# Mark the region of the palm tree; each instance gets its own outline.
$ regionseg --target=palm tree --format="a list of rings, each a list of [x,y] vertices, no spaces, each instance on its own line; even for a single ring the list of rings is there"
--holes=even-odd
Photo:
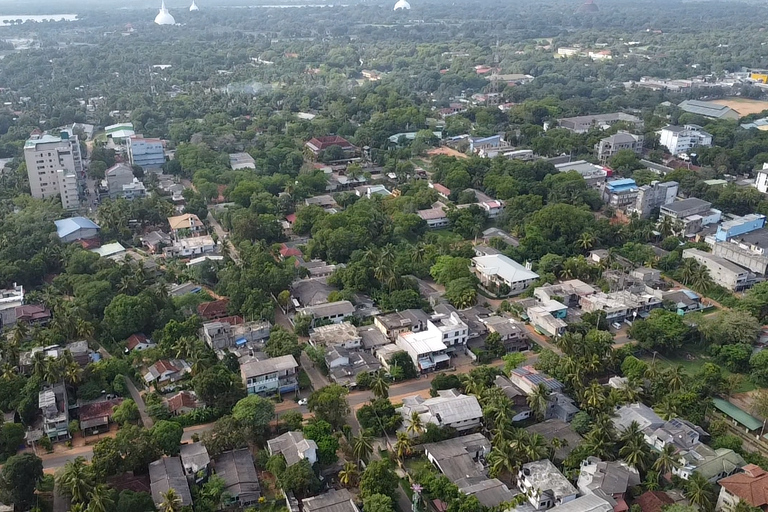
[[[528,462],[539,460],[547,457],[549,452],[549,447],[545,438],[540,434],[534,433],[528,435],[528,439],[526,443],[523,447],[523,452]]]
[[[662,236],[666,238],[667,237],[672,235],[673,231],[673,222],[671,217],[665,215],[659,223],[658,223],[657,227]]]
[[[583,395],[586,406],[592,411],[596,411],[601,409],[605,401],[604,388],[596,381],[592,381],[588,387],[584,391]]]
[[[698,264],[695,259],[689,258],[684,259],[680,268],[680,274],[683,284],[688,285],[691,283],[698,267]]]
[[[671,368],[665,372],[665,380],[670,390],[674,392],[679,391],[684,385],[686,376],[685,369],[682,365],[678,365],[673,368]]]
[[[347,487],[351,487],[356,485],[357,480],[359,476],[359,472],[357,467],[354,463],[346,462],[343,469],[339,473],[339,480],[341,484]]]
[[[659,454],[656,460],[652,466],[652,470],[656,472],[660,475],[665,475],[672,472],[674,468],[678,465],[675,448],[672,444],[666,444]]]
[[[92,323],[85,321],[82,317],[78,317],[75,321],[75,330],[78,338],[82,338],[88,340],[93,339],[95,329]]]
[[[353,440],[352,447],[353,456],[359,461],[366,461],[373,450],[372,441],[370,437],[361,431]]]
[[[714,284],[709,272],[708,268],[700,264],[692,277],[692,284],[696,289],[700,291],[705,292],[711,288]]]
[[[181,497],[178,494],[172,487],[166,492],[161,494],[163,500],[159,507],[160,512],[180,512],[183,505]]]
[[[410,455],[412,450],[412,444],[411,440],[406,433],[402,432],[397,432],[397,440],[394,446],[395,453],[398,459],[401,461],[406,457]]]
[[[583,232],[578,241],[578,243],[581,248],[585,250],[589,250],[594,246],[595,238],[593,234],[589,232]]]
[[[545,417],[549,403],[549,389],[542,383],[537,386],[528,397],[527,400],[529,406],[539,420],[541,420]]]
[[[32,372],[35,377],[42,380],[46,370],[46,353],[41,350],[32,354]]]
[[[62,374],[62,368],[61,364],[59,360],[53,357],[45,357],[45,368],[43,374],[43,380],[49,384],[53,384],[61,380]]]
[[[191,336],[181,336],[174,345],[173,348],[176,352],[176,358],[189,358],[193,354],[194,354],[197,343],[197,339]]]
[[[409,424],[406,429],[407,434],[414,434],[419,435],[425,431],[425,426],[421,418],[421,417],[417,411],[412,411],[409,420]]]
[[[508,445],[504,446],[495,446],[488,455],[489,475],[494,478],[504,475],[515,475],[519,467],[517,461],[519,460],[512,452]]]
[[[378,371],[375,375],[371,384],[371,390],[377,398],[387,398],[388,396],[389,384],[382,371]]]
[[[81,382],[82,376],[82,370],[78,363],[73,361],[68,363],[67,363],[62,372],[64,379],[67,385],[74,386]]]
[[[660,417],[665,420],[668,421],[675,418],[675,417],[679,416],[679,410],[677,404],[673,403],[669,396],[666,396],[655,408],[655,410]]]
[[[643,435],[642,431],[638,422],[633,420],[626,428],[622,430],[619,436],[619,440],[623,443],[626,443],[638,437],[642,437]]]
[[[110,489],[105,484],[99,484],[93,488],[91,492],[88,495],[88,502],[87,512],[106,512],[114,507],[114,502],[112,498]]]
[[[602,459],[611,459],[613,452],[613,443],[610,435],[605,431],[595,426],[585,435],[585,444],[588,448],[588,452]]]
[[[619,456],[626,462],[640,471],[644,470],[647,464],[650,453],[642,435],[631,438],[625,443],[619,451]]]
[[[713,505],[715,501],[715,495],[712,484],[709,483],[706,478],[699,473],[693,473],[689,478],[684,487],[684,494],[691,504],[703,511],[709,511],[713,509]]]
[[[12,379],[16,374],[17,368],[14,364],[6,363],[2,365],[1,378],[7,381]]]
[[[82,503],[72,503],[68,510],[68,512],[87,512],[87,506]]]
[[[24,321],[18,321],[14,327],[12,334],[11,340],[14,344],[18,346],[22,345],[29,335],[30,333],[28,324]]]
[[[72,461],[67,462],[62,471],[56,477],[56,483],[71,500],[76,503],[84,503],[95,486],[95,482],[90,467],[86,465],[85,457],[78,457]]]

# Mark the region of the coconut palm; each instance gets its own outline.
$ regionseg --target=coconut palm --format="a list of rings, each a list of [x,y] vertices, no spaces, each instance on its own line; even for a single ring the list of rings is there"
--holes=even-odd
[[[631,466],[635,467],[638,471],[642,471],[646,468],[650,455],[650,451],[641,434],[630,439],[623,445],[619,451],[619,456]]]
[[[112,498],[110,489],[105,484],[99,484],[92,489],[88,494],[88,503],[87,512],[106,512],[114,507],[114,502]]]
[[[549,453],[549,447],[546,439],[541,434],[533,433],[528,435],[527,441],[523,447],[523,453],[525,458],[529,462],[543,459],[547,457]]]
[[[87,512],[87,508],[85,504],[81,503],[72,503],[68,510],[68,512]]]
[[[675,447],[671,444],[667,444],[661,451],[652,466],[652,470],[661,475],[665,475],[672,472],[674,468],[678,466],[678,462],[675,451]]]
[[[59,360],[53,357],[45,357],[45,366],[42,377],[45,382],[49,384],[53,384],[60,381],[62,377],[62,368],[61,364]]]
[[[692,276],[692,284],[696,289],[700,291],[705,292],[711,288],[714,284],[709,272],[708,268],[700,264]]]
[[[81,317],[78,317],[75,321],[75,329],[77,337],[88,340],[93,339],[95,329],[93,324],[85,320]]]
[[[427,430],[421,417],[417,411],[412,411],[409,419],[409,423],[406,429],[407,434],[412,434],[419,435]]]
[[[673,231],[673,222],[672,218],[668,216],[664,216],[658,224],[657,227],[662,236],[666,238],[667,237],[672,235]]]
[[[673,368],[668,369],[665,373],[665,380],[670,390],[674,392],[678,391],[684,386],[686,374],[685,369],[682,365],[678,365]]]
[[[353,456],[359,461],[366,461],[372,452],[373,450],[372,441],[370,437],[363,432],[360,432],[360,434],[353,438],[352,448]]]
[[[596,381],[592,381],[589,386],[585,389],[583,394],[584,402],[589,410],[594,411],[601,410],[605,402],[604,388]]]
[[[347,487],[351,487],[355,486],[359,476],[359,472],[357,467],[354,463],[346,462],[343,469],[339,473],[339,480],[341,484]]]
[[[608,460],[612,459],[613,449],[614,444],[609,433],[593,425],[593,428],[586,434],[584,443],[588,448],[588,453],[592,454],[604,460],[608,459]]]
[[[371,385],[371,390],[376,397],[381,398],[388,398],[389,383],[383,373],[384,372],[378,371],[374,376]]]
[[[639,424],[637,421],[632,421],[628,426],[621,431],[619,437],[619,442],[626,443],[635,438],[644,436]]]
[[[163,500],[159,507],[160,512],[180,512],[183,505],[181,497],[178,494],[172,487],[166,492],[161,494]]]
[[[56,477],[56,485],[62,490],[64,494],[70,497],[72,502],[79,503],[84,503],[95,486],[95,482],[90,468],[83,457],[78,457],[71,461],[67,462],[62,471]]]
[[[394,446],[394,450],[397,457],[401,462],[405,457],[410,456],[412,449],[412,444],[411,440],[406,433],[402,432],[397,432],[397,440]]]
[[[542,383],[537,386],[528,397],[527,400],[529,406],[539,420],[541,420],[545,417],[549,403],[549,389]]]
[[[695,259],[689,258],[684,259],[680,268],[680,274],[683,284],[689,285],[693,280],[695,274],[698,267],[698,264]]]
[[[506,446],[495,446],[488,455],[489,475],[494,478],[506,475],[514,476],[517,472],[519,468],[518,463],[519,460],[507,444]]]
[[[595,238],[593,234],[589,232],[582,233],[577,242],[580,247],[585,250],[588,250],[592,248],[595,242]]]
[[[689,478],[684,487],[684,495],[689,501],[691,505],[696,506],[699,510],[706,511],[712,510],[715,502],[715,495],[713,486],[708,482],[706,478],[699,473],[693,473]]]
[[[12,379],[17,373],[17,369],[15,365],[8,363],[4,363],[0,375],[2,379],[7,381]]]
[[[24,321],[18,321],[14,327],[11,338],[11,342],[17,346],[21,346],[30,334],[29,325]]]
[[[43,350],[36,352],[32,355],[32,372],[33,376],[41,380],[42,380],[45,373],[46,367],[46,354]]]
[[[679,410],[677,406],[667,395],[654,409],[661,418],[667,421],[679,416]]]

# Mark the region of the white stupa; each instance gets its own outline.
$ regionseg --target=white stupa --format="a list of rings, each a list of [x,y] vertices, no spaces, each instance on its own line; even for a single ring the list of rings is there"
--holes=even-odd
[[[196,5],[195,0],[193,0],[191,5],[189,9],[191,11],[199,11],[199,7]]]
[[[401,10],[409,10],[412,8],[411,7],[407,0],[398,0],[394,7],[394,11]]]
[[[155,19],[154,22],[159,25],[175,25],[175,20],[168,10],[165,5],[164,0],[163,0],[161,6],[160,10]]]

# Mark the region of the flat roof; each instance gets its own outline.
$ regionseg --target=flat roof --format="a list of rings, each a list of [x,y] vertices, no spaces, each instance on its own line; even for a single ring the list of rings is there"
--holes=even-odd
[[[713,203],[697,198],[693,197],[690,198],[672,202],[661,207],[663,209],[678,213],[694,208],[710,208]]]
[[[275,358],[271,358],[262,360],[251,360],[246,362],[241,365],[241,374],[244,379],[267,374],[283,370],[295,369],[299,366],[294,357],[290,354]]]

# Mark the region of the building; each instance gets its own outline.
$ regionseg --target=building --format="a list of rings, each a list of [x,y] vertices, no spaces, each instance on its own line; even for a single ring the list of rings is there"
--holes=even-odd
[[[168,360],[159,360],[148,368],[147,372],[144,376],[144,379],[149,385],[155,382],[159,384],[169,382],[174,382],[184,377],[186,374],[191,373],[191,367],[187,362],[181,359],[172,359]]]
[[[68,430],[69,422],[69,414],[67,393],[66,388],[62,382],[51,386],[44,387],[39,393],[38,400],[38,404],[41,411],[43,423],[43,431],[46,436],[53,441],[57,441],[63,439],[69,439],[70,434]]]
[[[374,318],[374,324],[379,330],[383,334],[392,341],[395,341],[401,333],[410,332],[420,332],[426,330],[429,319],[429,317],[422,309],[408,309],[400,312],[396,312],[384,315],[379,315]]]
[[[328,347],[332,346],[341,347],[345,349],[359,349],[361,345],[361,338],[356,327],[349,322],[344,322],[337,324],[333,324],[316,327],[310,332],[310,343],[315,346],[319,346]]]
[[[504,205],[503,201],[499,200],[492,200],[488,201],[482,201],[477,203],[478,206],[485,211],[489,219],[495,219],[502,215],[504,209]]]
[[[226,496],[226,507],[236,507],[243,508],[257,503],[261,495],[258,477],[249,448],[243,448],[222,453],[214,459],[214,468],[216,473],[224,482],[224,496]]]
[[[618,507],[614,505],[605,497],[594,494],[588,494],[556,506],[550,510],[556,512],[615,512],[625,510],[620,506],[626,506],[625,502]],[[588,0],[587,6],[593,0]]]
[[[302,308],[296,310],[296,314],[310,316],[312,319],[312,327],[319,320],[322,322],[340,323],[354,314],[355,309],[351,302],[346,300],[309,306]]]
[[[353,497],[348,490],[344,489],[337,490],[333,489],[323,494],[302,500],[303,512],[360,512],[354,501]]]
[[[524,291],[539,278],[539,275],[508,257],[502,254],[472,257],[472,268],[482,284],[493,292],[497,292],[499,296],[518,295]]]
[[[673,202],[677,196],[679,184],[673,181],[663,182],[654,181],[649,185],[645,185],[638,187],[638,193],[635,204],[635,211],[637,211],[641,218],[646,218],[650,216],[653,210]]]
[[[270,456],[282,454],[288,467],[302,460],[308,460],[312,466],[317,460],[317,445],[315,441],[310,439],[306,439],[301,431],[289,431],[273,439],[267,441],[267,446]]]
[[[416,211],[420,218],[426,222],[429,229],[440,229],[449,226],[450,222],[443,207],[435,207],[428,209],[420,210]]]
[[[211,236],[207,235],[195,236],[175,240],[170,246],[163,248],[163,254],[165,258],[176,257],[180,257],[184,258],[204,254],[208,254],[216,252],[218,246]]]
[[[567,306],[555,300],[546,300],[534,306],[527,308],[526,313],[530,322],[536,331],[547,336],[554,337],[560,337],[565,331],[567,324],[564,319],[567,315]]]
[[[54,221],[59,239],[64,243],[95,238],[99,236],[100,227],[91,220],[84,217],[71,217],[73,218],[62,219]]]
[[[194,442],[190,443],[181,444],[179,456],[184,470],[184,472],[188,479],[199,485],[206,479],[210,471],[210,464],[211,462],[209,454],[205,446],[199,442]]]
[[[298,379],[299,365],[291,354],[262,360],[254,359],[242,363],[240,367],[241,375],[243,381],[249,394],[257,394],[267,396],[295,391],[298,389]]]
[[[133,123],[121,123],[119,124],[110,125],[105,127],[105,134],[108,139],[112,139],[113,143],[119,144],[123,143],[129,138],[135,134]]]
[[[143,246],[147,248],[149,252],[153,254],[161,252],[164,247],[172,244],[172,240],[170,236],[162,231],[156,230],[150,232],[145,235],[140,237]]]
[[[196,215],[187,213],[178,216],[170,217],[168,219],[171,234],[175,239],[183,238],[190,235],[195,236],[200,236],[206,232],[205,226]]]
[[[768,230],[757,230],[757,231],[732,239],[728,242],[715,242],[712,246],[712,254],[716,256],[722,257],[729,261],[752,271],[763,276],[768,275],[768,255],[766,251],[765,241]]]
[[[546,387],[549,392],[555,392],[563,389],[563,384],[556,379],[538,371],[532,366],[523,366],[512,370],[509,376],[510,382],[521,390],[527,395],[531,395],[542,383]]]
[[[726,106],[710,102],[697,100],[685,100],[678,105],[679,108],[686,112],[714,119],[721,119],[738,120],[740,116],[737,111]]]
[[[697,147],[710,147],[712,144],[713,136],[697,125],[690,124],[682,127],[669,125],[664,128],[659,132],[660,140],[660,145],[666,147],[672,155],[688,154],[693,149]]]
[[[42,305],[32,304],[26,304],[28,305],[18,306],[14,309],[15,321],[17,323],[21,322],[26,324],[29,326],[45,326],[50,322],[52,315],[50,310]],[[0,327],[7,325],[3,318],[3,306],[0,304]]]
[[[631,151],[638,155],[642,155],[644,135],[635,135],[625,131],[621,131],[613,135],[602,139],[596,144],[595,149],[597,158],[604,164],[620,151]]]
[[[765,215],[759,214],[751,214],[735,218],[721,223],[718,227],[715,236],[715,240],[723,242],[740,235],[764,228],[765,226]]]
[[[118,163],[105,171],[105,179],[109,193],[109,197],[113,199],[121,196],[123,191],[123,186],[131,184],[133,182],[134,176],[132,168],[128,165],[124,163]]]
[[[624,179],[619,179],[606,182],[602,187],[602,200],[609,205],[615,208],[622,208],[635,205],[639,191],[636,183],[633,179],[628,178]]]
[[[179,415],[188,414],[198,409],[203,407],[203,406],[194,393],[190,391],[181,391],[167,399],[167,407],[170,413],[177,416]]]
[[[632,487],[640,485],[641,481],[638,470],[622,461],[603,461],[595,457],[590,457],[582,462],[576,486],[583,495],[594,495],[610,499],[618,506],[610,510],[628,510],[625,498],[627,491]]]
[[[611,176],[612,172],[608,168],[590,163],[583,160],[578,161],[555,164],[555,168],[560,172],[576,172],[582,176],[589,186],[597,188],[605,181],[607,177]]]
[[[741,500],[751,506],[764,510],[768,507],[768,472],[754,464],[748,464],[742,468],[743,472],[732,475],[722,479],[717,482],[720,487],[720,491],[715,510],[731,512]]]
[[[708,270],[711,278],[715,283],[731,291],[741,291],[750,287],[754,284],[754,276],[750,271],[719,256],[696,249],[685,249],[683,252],[683,258],[694,258],[700,265],[704,265]]]
[[[15,283],[13,287],[8,289],[0,289],[0,328],[10,326],[16,323],[17,319],[16,310],[23,305],[25,296],[23,286]]]
[[[357,147],[341,136],[335,135],[330,136],[314,137],[304,144],[313,156],[318,157],[325,151],[334,146],[339,147],[343,153],[342,159],[349,159],[355,156],[357,152]]]
[[[645,292],[636,293],[630,290],[622,290],[606,294],[601,292],[579,299],[581,307],[583,312],[605,311],[607,323],[620,323],[626,320],[630,322],[637,318],[646,318],[651,310],[664,306],[662,301],[652,294]]]
[[[594,128],[602,129],[606,129],[615,124],[621,122],[633,125],[637,129],[642,129],[643,123],[641,119],[633,115],[622,113],[612,113],[608,114],[599,114],[573,117],[569,118],[562,118],[557,121],[559,127],[563,128],[576,133],[585,133]]]
[[[532,412],[527,402],[527,396],[522,390],[513,384],[506,376],[499,375],[494,378],[494,384],[497,388],[501,389],[505,396],[512,401],[514,414],[511,419],[512,422],[522,421],[531,417]]]
[[[518,247],[520,242],[514,237],[505,231],[495,227],[491,227],[483,231],[482,238],[484,243],[488,244],[494,239],[498,239],[502,241],[509,246]]]
[[[267,321],[257,321],[244,323],[240,317],[227,317],[214,321],[203,324],[202,332],[204,341],[214,350],[223,350],[241,346],[256,342],[262,342],[269,338],[271,330],[271,324]]]
[[[70,210],[79,208],[85,185],[85,174],[79,144],[78,136],[67,131],[63,131],[58,135],[34,135],[24,144],[24,153],[31,193],[33,198],[44,199],[60,196],[63,208]]]
[[[675,504],[675,501],[666,493],[662,491],[647,491],[641,495],[636,499],[635,503],[639,505],[641,512],[661,512],[666,506]]]
[[[508,318],[497,316],[489,316],[481,321],[487,326],[489,332],[494,333],[498,333],[504,346],[508,352],[514,352],[527,350],[530,348],[531,342],[524,324]]]
[[[627,404],[616,409],[612,421],[617,432],[621,432],[629,428],[634,421],[641,431],[652,431],[664,425],[665,421],[660,418],[652,409],[645,405],[638,402],[639,403]]]
[[[191,507],[193,503],[192,497],[188,482],[181,461],[180,457],[164,457],[149,464],[149,474],[152,498],[154,503],[158,508],[164,501],[164,495],[172,488],[179,497],[182,506],[187,506]]]
[[[254,158],[250,154],[243,152],[235,153],[229,154],[229,160],[231,168],[234,170],[250,169],[255,170],[256,166]]]
[[[357,376],[362,373],[373,374],[379,371],[382,367],[380,361],[373,355],[367,352],[361,351],[353,351],[337,345],[326,348],[325,360],[331,379],[338,384],[350,387],[355,387]]]
[[[105,400],[81,405],[78,410],[80,428],[84,436],[87,435],[97,434],[101,432],[109,430],[109,424],[115,407],[120,405],[124,401],[120,398]]]
[[[590,285],[578,279],[571,280],[563,281],[559,283],[538,287],[534,289],[533,295],[542,302],[557,301],[569,308],[574,308],[579,306],[580,297],[591,295],[599,291]]]
[[[571,453],[576,448],[582,443],[583,439],[571,426],[570,424],[558,419],[550,419],[537,423],[526,428],[527,432],[539,434],[549,441],[556,439],[566,442],[554,451],[554,459],[558,461],[564,461]]]
[[[413,413],[417,413],[425,426],[430,423],[440,427],[449,426],[460,432],[466,431],[480,426],[483,415],[482,410],[476,397],[472,395],[464,395],[455,389],[438,391],[438,396],[426,399],[418,395],[404,398],[401,407],[396,410],[403,416],[403,430],[406,430],[411,421]]]
[[[124,199],[129,200],[140,199],[146,197],[147,193],[146,189],[143,183],[137,178],[133,178],[132,182],[128,184],[123,185],[121,195]]]
[[[660,218],[670,217],[675,225],[674,229],[684,235],[689,235],[699,232],[705,226],[718,223],[721,218],[721,211],[711,208],[711,203],[697,198],[689,198],[666,204],[660,207]]]
[[[573,418],[580,410],[575,404],[574,400],[562,393],[556,391],[549,394],[548,399],[548,405],[545,414],[545,419],[558,419],[567,423],[571,422]]]
[[[409,354],[415,365],[420,371],[425,372],[447,368],[450,361],[450,354],[464,350],[468,339],[468,327],[455,312],[445,315],[436,315],[426,322],[426,328],[415,331],[411,330],[399,333],[395,341],[396,345]]]
[[[228,311],[229,299],[225,298],[213,301],[201,303],[197,307],[197,314],[204,320],[210,321],[223,318],[228,316]]]
[[[756,172],[756,180],[754,186],[761,192],[765,194],[768,193],[768,162],[763,164],[763,168],[757,171]]]
[[[527,495],[529,503],[537,510],[544,510],[559,506],[576,499],[578,491],[562,473],[547,459],[528,463],[523,465],[517,477],[518,488]]]
[[[164,146],[162,140],[157,138],[144,138],[134,135],[128,139],[127,150],[128,155],[131,165],[137,165],[146,169],[159,168],[166,162]]]

